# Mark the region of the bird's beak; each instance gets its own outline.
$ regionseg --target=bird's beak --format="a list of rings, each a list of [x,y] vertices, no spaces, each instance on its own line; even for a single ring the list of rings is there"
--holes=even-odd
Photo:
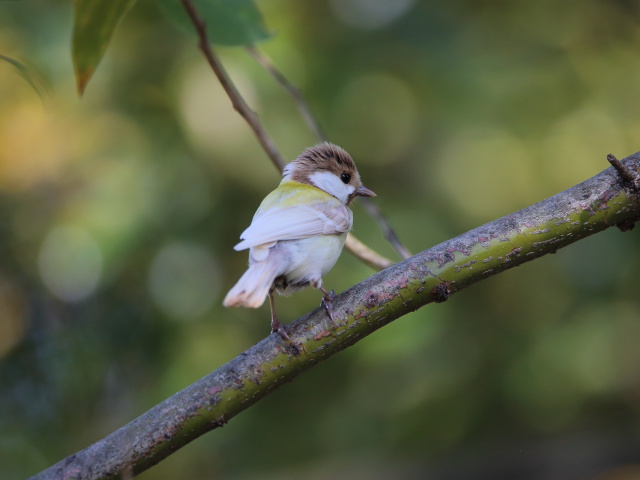
[[[371,197],[375,197],[376,195],[374,192],[363,185],[362,185],[356,189],[355,194],[359,196]]]

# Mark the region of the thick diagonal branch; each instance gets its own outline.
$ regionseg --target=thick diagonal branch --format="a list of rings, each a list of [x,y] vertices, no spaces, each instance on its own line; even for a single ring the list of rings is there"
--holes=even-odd
[[[479,281],[547,254],[609,227],[620,225],[626,228],[640,218],[640,196],[611,167],[593,178],[537,204],[470,231],[379,272],[336,297],[333,305],[337,328],[333,329],[321,308],[301,318],[288,327],[289,336],[305,346],[306,353],[296,355],[289,344],[278,335],[271,335],[230,362],[158,405],[112,434],[33,477],[38,480],[65,479],[85,480],[110,478],[125,471],[140,473],[204,433],[223,425],[236,415],[301,373],[396,319],[429,303],[445,301],[456,292]],[[636,173],[640,168],[640,152],[623,160],[624,167]]]

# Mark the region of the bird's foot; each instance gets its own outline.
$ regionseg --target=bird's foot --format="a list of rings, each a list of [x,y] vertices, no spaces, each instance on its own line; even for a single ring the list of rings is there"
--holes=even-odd
[[[271,331],[274,333],[278,333],[283,339],[285,341],[292,345],[297,351],[297,353],[304,351],[306,354],[306,349],[304,344],[294,342],[288,334],[286,330],[285,325],[280,322],[277,318],[273,317],[271,324]]]
[[[336,295],[334,290],[327,291],[323,288],[320,288],[324,295],[322,299],[321,305],[325,307],[326,310],[334,329],[337,327],[334,317],[333,310],[333,305],[332,303]]]

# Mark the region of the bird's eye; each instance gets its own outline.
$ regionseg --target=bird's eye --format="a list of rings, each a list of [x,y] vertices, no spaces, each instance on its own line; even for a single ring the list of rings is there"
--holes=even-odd
[[[342,173],[340,176],[341,181],[345,184],[347,184],[349,183],[351,179],[351,175],[347,173]]]

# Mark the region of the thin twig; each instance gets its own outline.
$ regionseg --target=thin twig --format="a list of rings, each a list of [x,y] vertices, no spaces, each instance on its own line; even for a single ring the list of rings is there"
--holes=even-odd
[[[354,255],[373,269],[380,270],[384,269],[394,264],[390,259],[382,256],[363,243],[351,233],[349,233],[344,246]]]
[[[183,5],[196,29],[199,40],[199,46],[218,79],[231,101],[234,109],[240,114],[251,127],[263,148],[274,164],[281,171],[283,170],[285,163],[280,153],[272,140],[262,126],[256,113],[252,111],[244,99],[235,86],[210,46],[206,29],[206,25],[191,2],[190,0],[182,0]]]
[[[287,78],[273,63],[268,56],[263,53],[254,46],[250,46],[246,49],[252,57],[291,95],[301,115],[318,140],[323,141],[327,141],[327,137],[322,127],[315,117],[300,90],[291,82]],[[385,237],[396,251],[404,258],[409,258],[411,254],[408,249],[404,246],[386,218],[375,203],[365,197],[360,200],[367,211],[379,225],[382,230]],[[360,242],[357,243],[346,244],[348,249],[361,258],[363,258],[351,248],[356,248],[361,251],[361,247],[365,247],[369,251],[363,254],[369,258],[373,253],[374,257],[378,255]],[[364,260],[370,264],[370,261]]]
[[[321,126],[312,113],[310,108],[300,90],[292,83],[285,76],[273,63],[266,55],[261,52],[254,46],[247,46],[247,50],[252,57],[284,88],[286,89],[293,98],[296,105],[301,115],[307,124],[309,128],[320,141],[326,141],[327,138]]]
[[[412,256],[411,252],[404,246],[389,223],[374,203],[365,198],[363,198],[361,203],[370,216],[374,218],[382,230],[384,236],[387,240],[404,259],[406,259]]]
[[[360,201],[369,214],[378,224],[387,240],[400,256],[405,259],[413,256],[400,240],[390,223],[380,209],[376,203],[369,198],[361,198]]]
[[[612,153],[607,155],[607,159],[609,162],[616,170],[624,182],[631,184],[635,189],[640,189],[640,181],[638,177],[638,173],[633,171],[629,169],[618,160]]]
[[[33,68],[13,58],[0,54],[0,60],[4,61],[15,68],[18,74],[30,85],[40,98],[44,106],[47,107],[52,104],[52,99],[51,90],[47,83],[39,72]]]
[[[190,0],[181,0],[183,5],[196,29],[199,40],[198,45],[230,99],[235,110],[247,121],[254,132],[263,148],[279,171],[283,170],[285,163],[280,153],[274,143],[263,128],[255,112],[251,110],[224,69],[211,47],[209,42],[205,24]],[[356,239],[353,235],[349,234],[345,245],[354,255],[373,268],[381,270],[393,264],[392,261],[380,255]]]

